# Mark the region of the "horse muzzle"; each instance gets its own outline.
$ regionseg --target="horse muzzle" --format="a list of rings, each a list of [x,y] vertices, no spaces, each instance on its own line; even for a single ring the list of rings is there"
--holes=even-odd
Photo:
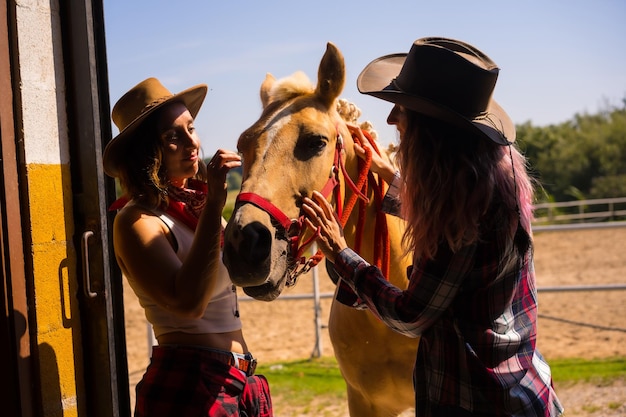
[[[232,282],[236,285],[242,287],[247,294],[259,300],[271,300],[277,298],[284,287],[287,268],[289,247],[288,241],[281,237],[280,229],[273,226],[268,214],[251,205],[245,204],[237,208],[226,227],[224,234],[223,263],[228,270]]]

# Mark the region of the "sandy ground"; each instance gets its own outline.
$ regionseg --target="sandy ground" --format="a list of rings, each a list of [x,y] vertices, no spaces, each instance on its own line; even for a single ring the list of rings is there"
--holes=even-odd
[[[535,236],[535,264],[539,297],[538,348],[548,360],[556,358],[591,358],[626,357],[626,315],[625,290],[599,291],[551,291],[554,287],[617,284],[626,284],[626,228],[539,232]],[[320,343],[316,344],[315,308],[312,300],[280,300],[270,303],[247,300],[241,298],[240,307],[246,339],[251,350],[261,363],[308,358],[315,354],[319,345],[323,356],[332,355],[333,351],[326,329],[322,327]],[[556,387],[557,393],[566,408],[566,416],[626,416],[626,381],[620,379],[611,385],[590,383]],[[134,404],[134,387],[148,364],[148,348],[150,341],[143,313],[130,289],[125,287],[126,330],[132,403]],[[297,286],[282,294],[313,293],[313,281],[310,274],[301,278]],[[322,268],[318,269],[319,287],[322,294],[329,294],[335,289]],[[312,416],[283,408],[278,397],[274,403],[276,416]],[[319,316],[323,327],[328,321],[331,299],[322,298]],[[339,404],[325,411],[324,415],[342,417],[347,415],[345,404]]]

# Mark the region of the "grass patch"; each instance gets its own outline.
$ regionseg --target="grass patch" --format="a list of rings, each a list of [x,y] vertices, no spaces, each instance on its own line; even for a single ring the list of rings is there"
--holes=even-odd
[[[626,377],[626,358],[610,358],[606,359],[556,359],[548,361],[552,371],[553,381],[560,383],[591,382],[596,382],[607,383],[615,379]]]
[[[303,407],[309,407],[314,403],[322,407],[327,403],[346,402],[346,385],[334,357],[323,357],[294,361],[282,362],[266,365],[259,365],[257,373],[265,375],[269,382],[273,400],[289,401],[290,406]]]
[[[346,386],[335,359],[331,357],[318,358],[290,361],[261,365],[257,369],[257,373],[265,375],[269,381],[273,397],[280,398],[288,401],[291,405],[302,406],[308,405],[314,402],[333,402],[345,400],[346,396],[345,392]],[[560,384],[568,384],[580,382],[608,383],[619,378],[626,378],[626,358],[619,357],[606,359],[556,359],[548,361],[551,369],[554,382]]]

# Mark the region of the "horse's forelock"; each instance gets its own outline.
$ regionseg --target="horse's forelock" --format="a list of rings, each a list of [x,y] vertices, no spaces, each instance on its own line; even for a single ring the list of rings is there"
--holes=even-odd
[[[282,102],[297,96],[308,94],[312,94],[315,90],[315,89],[307,75],[300,71],[298,71],[290,76],[277,80],[274,84],[269,92],[269,102]]]

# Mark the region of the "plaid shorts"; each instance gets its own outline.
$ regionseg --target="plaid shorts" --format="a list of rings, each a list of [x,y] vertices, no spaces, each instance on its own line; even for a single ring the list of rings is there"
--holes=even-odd
[[[263,375],[247,376],[235,367],[215,358],[207,351],[200,348],[155,346],[149,366],[141,381],[137,383],[135,417],[197,417],[201,416],[236,417],[273,417],[273,412],[268,382]]]

